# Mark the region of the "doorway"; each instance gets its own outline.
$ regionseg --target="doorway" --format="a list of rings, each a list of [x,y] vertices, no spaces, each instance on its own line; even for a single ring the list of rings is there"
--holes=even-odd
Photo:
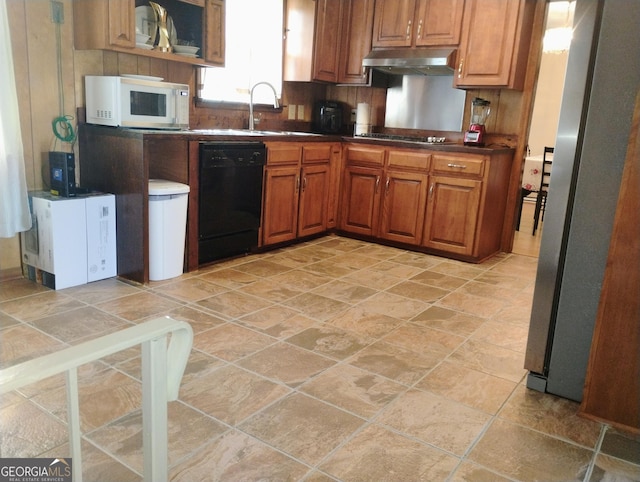
[[[555,144],[568,56],[575,1],[564,1],[550,0],[547,5],[547,14],[542,56],[535,93],[532,117],[527,144],[526,156],[530,162],[525,161],[523,170],[537,169],[536,159],[541,160],[545,146],[553,147]],[[537,231],[533,232],[535,205],[537,192],[533,192],[523,199],[522,211],[519,229],[515,233],[512,251],[517,254],[538,257],[544,223],[541,218]]]

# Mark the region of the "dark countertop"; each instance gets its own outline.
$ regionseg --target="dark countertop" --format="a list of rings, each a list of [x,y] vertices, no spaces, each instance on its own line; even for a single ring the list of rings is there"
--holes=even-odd
[[[218,129],[170,130],[136,129],[89,125],[84,126],[94,129],[104,130],[112,135],[127,137],[137,137],[152,136],[156,138],[182,138],[186,140],[205,141],[252,141],[273,142],[277,141],[296,142],[344,142],[392,147],[418,149],[427,149],[437,151],[476,154],[494,154],[500,152],[511,152],[515,149],[501,145],[490,145],[483,147],[470,147],[456,142],[434,143],[404,140],[394,140],[375,138],[346,136],[337,134],[332,135],[298,132],[269,130],[261,131],[251,131],[244,129]]]

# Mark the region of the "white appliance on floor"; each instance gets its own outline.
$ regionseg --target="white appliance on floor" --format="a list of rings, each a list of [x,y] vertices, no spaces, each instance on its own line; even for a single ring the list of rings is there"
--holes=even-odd
[[[29,193],[33,224],[31,230],[21,234],[22,259],[27,277],[52,289],[61,289],[115,276],[117,272],[116,249],[116,227],[115,196],[111,194],[90,194],[69,198],[55,196],[45,191],[37,191]]]

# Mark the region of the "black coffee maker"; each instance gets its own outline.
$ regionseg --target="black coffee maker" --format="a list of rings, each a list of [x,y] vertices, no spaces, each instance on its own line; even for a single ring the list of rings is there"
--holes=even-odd
[[[325,134],[335,134],[341,131],[343,124],[343,112],[342,105],[338,102],[325,100],[314,103],[312,128],[314,132]]]

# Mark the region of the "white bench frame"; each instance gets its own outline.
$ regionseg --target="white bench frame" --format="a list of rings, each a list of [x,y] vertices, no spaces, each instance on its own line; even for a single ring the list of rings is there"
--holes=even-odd
[[[142,345],[142,397],[144,481],[164,481],[168,479],[168,445],[167,402],[177,400],[181,381],[189,357],[193,339],[193,332],[190,324],[167,317],[161,317],[105,336],[0,370],[0,395],[66,371],[68,411],[68,425],[74,482],[82,482],[81,440],[77,368],[82,365],[137,345]],[[170,340],[167,348],[167,337],[170,333]]]

